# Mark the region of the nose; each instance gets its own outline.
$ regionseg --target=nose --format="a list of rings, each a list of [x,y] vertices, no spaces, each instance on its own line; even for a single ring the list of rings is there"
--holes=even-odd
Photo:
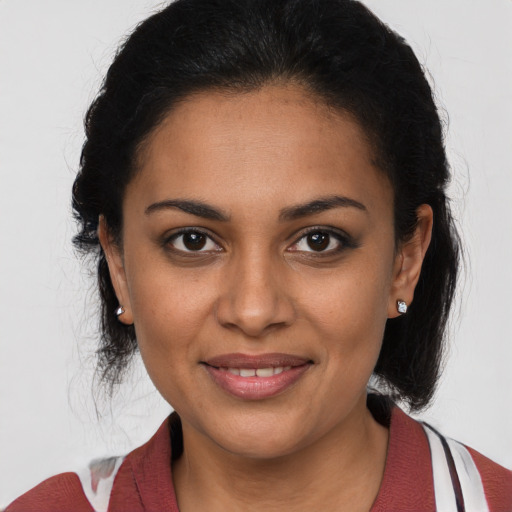
[[[286,279],[278,262],[271,262],[269,258],[255,256],[253,257],[240,258],[238,262],[232,262],[224,277],[216,309],[217,320],[223,327],[239,331],[249,337],[254,338],[262,337],[274,330],[291,325],[295,318],[295,310],[292,299],[287,292]]]

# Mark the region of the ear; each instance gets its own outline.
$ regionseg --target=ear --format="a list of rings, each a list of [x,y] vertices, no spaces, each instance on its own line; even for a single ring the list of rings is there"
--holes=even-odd
[[[393,318],[399,316],[397,305],[398,300],[404,301],[408,305],[412,304],[415,288],[419,278],[424,257],[431,240],[433,221],[433,212],[430,205],[424,204],[417,208],[416,215],[418,220],[414,232],[410,238],[401,243],[400,247],[396,254],[393,272],[393,279],[388,308],[388,318]]]
[[[111,280],[120,306],[124,309],[124,312],[118,316],[119,321],[127,325],[133,325],[133,315],[131,306],[129,293],[121,250],[119,246],[113,238],[109,230],[105,217],[100,214],[98,226],[98,236],[107,261]]]

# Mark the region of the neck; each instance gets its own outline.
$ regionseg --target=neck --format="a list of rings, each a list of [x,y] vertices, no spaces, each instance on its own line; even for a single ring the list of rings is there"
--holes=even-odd
[[[334,511],[368,512],[378,493],[384,470],[388,438],[388,430],[377,423],[363,402],[354,413],[341,424],[313,443],[289,455],[268,459],[259,459],[243,457],[228,452],[200,434],[187,424],[183,422],[184,454],[173,464],[173,475],[180,511],[185,512],[208,510],[212,512],[236,510],[257,511],[290,510],[296,512],[316,510]]]

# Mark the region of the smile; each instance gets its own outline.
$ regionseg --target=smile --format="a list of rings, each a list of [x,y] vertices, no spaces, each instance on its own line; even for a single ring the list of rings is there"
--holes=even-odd
[[[280,367],[271,368],[273,367],[265,368],[252,369],[244,368],[220,368],[221,371],[227,371],[234,375],[239,375],[242,377],[255,377],[253,376],[262,377],[270,377],[274,375],[282,373],[284,371],[288,371],[293,367],[289,366],[284,367],[280,366]]]
[[[296,383],[312,365],[312,361],[304,358],[285,354],[268,354],[260,356],[251,356],[243,354],[230,354],[210,359],[201,363],[210,376],[215,384],[230,395],[247,400],[260,400],[272,397],[282,393]]]

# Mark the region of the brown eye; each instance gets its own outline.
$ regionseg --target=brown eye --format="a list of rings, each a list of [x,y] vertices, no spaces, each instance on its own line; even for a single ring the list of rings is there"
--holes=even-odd
[[[207,239],[205,235],[200,233],[190,232],[183,235],[183,244],[187,249],[191,251],[195,251],[203,249],[206,244]]]
[[[348,236],[338,231],[318,229],[318,230],[313,229],[306,233],[287,249],[292,252],[313,253],[331,255],[340,252],[348,248],[352,248],[356,246],[352,240]]]
[[[206,233],[198,231],[187,231],[185,232],[179,233],[173,236],[168,243],[173,246],[174,249],[185,253],[198,252],[209,252],[222,250]]]
[[[329,234],[324,232],[315,232],[307,235],[307,246],[314,251],[323,251],[329,246],[330,242],[330,238],[331,238]]]

